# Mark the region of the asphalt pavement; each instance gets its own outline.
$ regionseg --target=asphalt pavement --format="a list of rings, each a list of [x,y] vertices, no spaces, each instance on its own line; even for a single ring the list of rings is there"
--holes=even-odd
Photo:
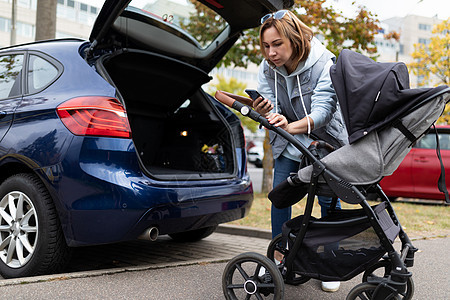
[[[72,261],[65,273],[16,279],[0,279],[0,299],[159,299],[188,299],[197,300],[224,299],[221,282],[223,271],[228,260],[239,254],[246,252],[256,252],[264,255],[270,240],[270,232],[253,228],[225,225],[209,237],[194,243],[177,243],[162,235],[156,242],[140,241],[100,246],[80,248],[75,251]],[[450,237],[425,239],[421,237],[414,240],[414,245],[420,249],[416,254],[415,265],[411,269],[415,285],[415,294],[413,299],[450,299],[449,259]],[[320,290],[320,281],[312,280],[298,286],[285,285],[285,299],[344,299],[350,290],[361,281],[361,274],[351,280],[342,283],[339,291],[334,293],[326,293]]]

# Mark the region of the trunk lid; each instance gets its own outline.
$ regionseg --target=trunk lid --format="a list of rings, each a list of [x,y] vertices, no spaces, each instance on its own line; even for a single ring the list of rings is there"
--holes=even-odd
[[[87,52],[87,58],[91,58],[96,50],[116,48],[132,48],[160,53],[186,62],[207,72],[211,71],[236,41],[243,30],[260,25],[260,18],[267,13],[291,6],[293,1],[273,0],[215,0],[183,1],[179,0],[165,1],[160,0],[152,3],[147,3],[140,0],[106,0],[95,22],[90,37],[91,45]],[[197,10],[210,14],[216,14],[214,24],[203,24],[196,19],[194,24],[193,16],[198,16]],[[204,26],[199,30],[199,26]]]

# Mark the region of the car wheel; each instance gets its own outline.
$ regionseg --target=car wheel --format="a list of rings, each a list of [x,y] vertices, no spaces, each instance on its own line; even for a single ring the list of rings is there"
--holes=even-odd
[[[262,168],[263,166],[263,162],[262,161],[258,159],[258,160],[254,162],[256,163],[254,163],[257,168]]]
[[[201,228],[200,229],[189,231],[177,233],[169,234],[170,237],[174,240],[178,242],[193,242],[207,237],[213,233],[216,230],[217,226],[213,226],[209,227]]]
[[[60,271],[68,260],[70,252],[65,242],[57,214],[53,202],[44,185],[34,174],[17,174],[5,180],[0,186],[0,273],[5,278],[13,278],[46,274]]]

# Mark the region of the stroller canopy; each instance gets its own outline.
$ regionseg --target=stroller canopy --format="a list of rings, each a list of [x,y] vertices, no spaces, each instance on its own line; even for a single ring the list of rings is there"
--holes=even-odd
[[[363,55],[349,50],[343,50],[340,54],[336,64],[331,67],[330,74],[339,102],[346,125],[349,137],[349,143],[354,143],[372,131],[377,130],[387,125],[424,100],[446,88],[446,86],[435,88],[409,89],[409,77],[406,65],[400,62],[392,63],[378,63]]]
[[[439,117],[444,110],[446,103],[450,101],[450,88],[444,85],[436,88],[409,89],[409,81],[406,66],[402,63],[377,63],[370,59],[350,50],[342,50],[336,65],[331,67],[331,75],[348,131],[350,144],[343,146],[321,159],[325,166],[336,173],[341,178],[354,185],[365,185],[378,182],[384,176],[389,176],[394,172],[411,148],[412,143],[424,134]],[[313,166],[309,166],[298,171],[300,181],[306,183],[310,181]]]

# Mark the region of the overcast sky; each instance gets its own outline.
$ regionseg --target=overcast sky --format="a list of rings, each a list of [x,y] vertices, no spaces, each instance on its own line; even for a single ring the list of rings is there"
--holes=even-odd
[[[366,6],[370,12],[377,14],[379,19],[382,20],[393,17],[403,17],[409,14],[431,17],[436,16],[440,19],[445,19],[450,18],[450,0],[327,0],[327,2],[337,9],[342,10],[345,15],[350,17],[355,15],[355,9],[352,5],[352,2]],[[84,2],[99,7],[103,5],[104,0],[79,0],[80,2]],[[153,0],[148,0],[148,2],[153,2]]]
[[[440,19],[446,19],[450,18],[450,0],[326,0],[337,9],[341,10],[346,14],[354,15],[355,11],[352,7],[351,3],[354,2],[366,6],[369,11],[378,15],[378,19],[382,20],[393,17],[403,17],[409,14],[418,15],[428,17],[432,17],[436,16]]]

